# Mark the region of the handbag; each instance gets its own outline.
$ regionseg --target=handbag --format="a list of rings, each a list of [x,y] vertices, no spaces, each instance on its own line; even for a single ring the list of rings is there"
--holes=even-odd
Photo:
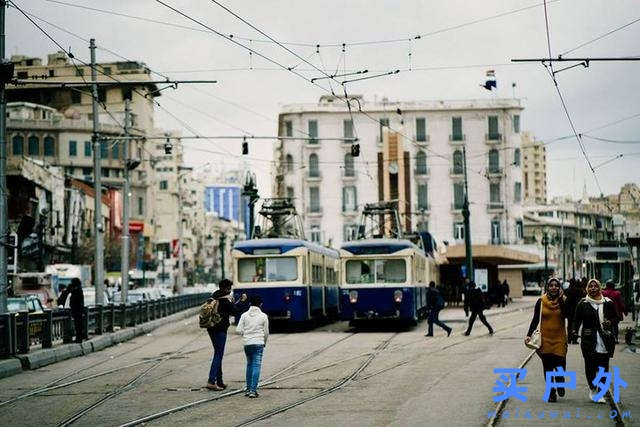
[[[529,342],[525,343],[526,347],[531,349],[536,350],[540,349],[542,345],[541,334],[541,325],[542,311],[543,309],[542,304],[542,300],[540,300],[540,306],[539,321],[538,326],[534,332],[532,333],[531,338]]]

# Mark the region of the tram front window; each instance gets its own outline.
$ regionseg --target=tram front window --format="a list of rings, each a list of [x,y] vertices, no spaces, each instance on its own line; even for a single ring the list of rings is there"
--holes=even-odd
[[[604,285],[607,281],[612,280],[617,285],[620,281],[620,264],[602,263],[596,263],[595,266],[596,274],[596,278]]]
[[[348,260],[346,263],[346,280],[349,284],[372,283],[380,284],[383,283],[404,283],[406,280],[406,262],[402,259],[378,259],[374,260]]]
[[[293,281],[297,280],[297,261],[295,257],[261,257],[257,258],[244,258],[238,260],[238,268],[239,282],[270,282]]]

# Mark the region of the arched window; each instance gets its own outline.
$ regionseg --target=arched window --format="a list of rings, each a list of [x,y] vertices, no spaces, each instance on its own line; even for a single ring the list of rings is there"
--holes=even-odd
[[[344,157],[344,172],[345,176],[351,177],[355,175],[354,162],[353,157],[350,153],[346,153]]]
[[[55,143],[54,138],[50,136],[46,136],[44,139],[44,156],[55,156]]]
[[[320,176],[319,172],[319,168],[318,155],[314,153],[312,153],[309,157],[309,176],[312,177],[318,177]]]
[[[286,157],[286,168],[287,172],[293,172],[294,168],[294,164],[293,157],[291,154],[287,154]]]
[[[498,172],[499,170],[499,154],[498,150],[494,149],[490,149],[488,157],[489,157],[489,172]]]
[[[15,135],[12,139],[12,149],[13,155],[22,155],[24,151],[24,140],[23,136],[19,135]]]
[[[514,151],[514,165],[516,166],[520,166],[521,162],[520,155],[521,155],[520,148],[516,148]]]
[[[460,150],[456,150],[453,155],[453,170],[454,174],[461,174],[464,172],[463,169],[463,155],[461,151]]]
[[[28,138],[28,155],[33,156],[37,156],[40,154],[39,151],[39,139],[37,136],[33,135]]]
[[[416,174],[419,175],[426,175],[427,173],[427,168],[426,155],[424,151],[421,150],[417,152],[416,159]]]

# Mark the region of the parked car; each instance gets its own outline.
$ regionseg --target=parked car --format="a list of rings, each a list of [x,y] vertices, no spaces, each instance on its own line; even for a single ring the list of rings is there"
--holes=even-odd
[[[139,303],[137,302],[156,300],[156,299],[165,298],[160,288],[155,287],[151,288],[139,288],[128,290],[127,303]],[[121,304],[121,292],[114,292],[113,296],[113,300],[114,304]]]
[[[30,314],[41,313],[43,312],[43,308],[42,304],[40,300],[37,296],[33,295],[25,295],[27,296],[15,297],[11,297],[7,299],[7,307],[9,312],[14,313],[24,311],[28,311]]]
[[[542,291],[541,285],[536,282],[530,281],[524,283],[523,290],[523,295],[541,295]]]

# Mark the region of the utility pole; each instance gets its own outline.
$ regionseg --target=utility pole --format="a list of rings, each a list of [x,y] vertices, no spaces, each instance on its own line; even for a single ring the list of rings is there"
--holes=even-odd
[[[95,48],[95,39],[91,38],[90,43],[92,90],[92,99],[93,131],[92,135],[93,147],[94,175],[94,188],[95,192],[94,203],[94,226],[95,258],[94,281],[96,304],[100,305],[104,304],[104,297],[103,282],[104,272],[103,257],[104,245],[102,217],[101,211],[102,205],[101,176],[101,141],[99,137],[98,130],[99,123],[98,118],[98,93],[96,65]]]
[[[6,177],[7,164],[6,117],[6,103],[5,82],[3,78],[0,82],[0,313],[7,313],[7,307],[8,283],[7,264],[8,260],[7,255],[8,246],[6,245],[9,241],[8,214],[7,188]],[[6,67],[5,60],[5,15],[6,3],[4,0],[0,0],[0,66]]]
[[[544,278],[545,284],[548,279],[548,242],[549,244],[548,238],[548,234],[545,230],[543,237],[543,241],[542,242],[544,246]]]
[[[562,258],[562,278],[563,284],[566,279],[566,273],[565,256],[565,252],[564,231],[564,215],[562,215],[561,220],[561,236]]]
[[[466,260],[467,276],[472,282],[474,279],[474,275],[472,253],[471,233],[470,226],[470,215],[468,195],[468,181],[467,176],[466,153],[466,149],[464,146],[463,149],[464,179],[465,189],[462,213],[464,221],[465,239],[465,248]]]
[[[225,279],[226,278],[225,271],[225,252],[226,244],[225,246],[226,235],[224,231],[221,231],[220,237],[219,248],[220,252],[221,270],[221,279]]]
[[[129,175],[129,139],[130,115],[130,99],[125,99],[125,117],[124,126],[125,138],[123,141],[124,184],[123,189],[123,221],[122,244],[121,267],[121,301],[125,302],[128,301],[129,267],[129,254],[130,240],[129,227],[130,205],[129,194],[130,190]]]
[[[575,269],[575,242],[572,242],[571,245],[572,272],[572,278],[574,279],[576,278]]]
[[[249,213],[249,223],[248,232],[246,238],[251,239],[253,235],[253,231],[255,224],[255,211],[254,213],[255,204],[259,199],[258,193],[255,181],[255,176],[250,173],[247,173],[245,183],[242,194],[243,196],[248,197]]]
[[[177,195],[178,201],[179,216],[178,221],[178,268],[177,293],[182,295],[183,289],[184,266],[183,247],[183,210],[181,196],[181,176],[178,172],[177,177],[178,181],[177,185],[178,193]]]

